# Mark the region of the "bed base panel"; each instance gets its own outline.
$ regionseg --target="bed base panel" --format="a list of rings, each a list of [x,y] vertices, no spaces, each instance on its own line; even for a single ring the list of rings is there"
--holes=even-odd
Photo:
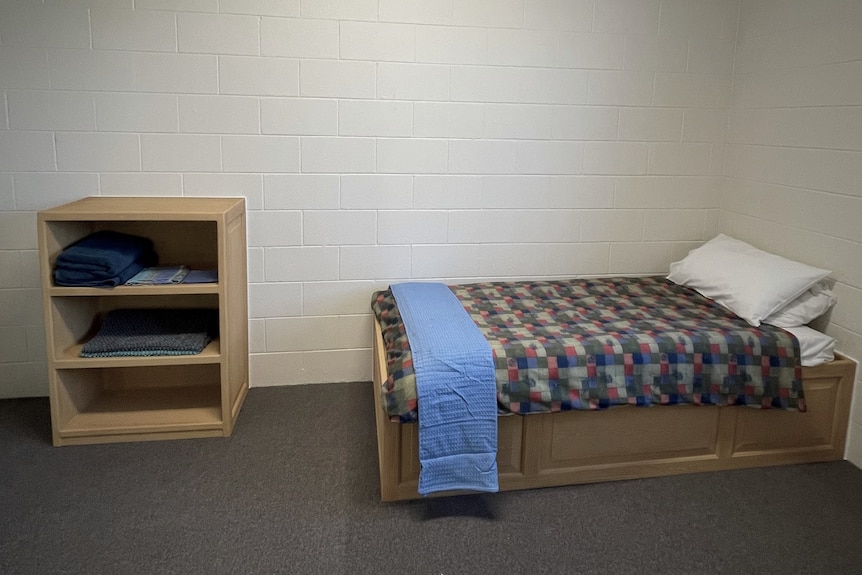
[[[856,365],[852,360],[838,356],[834,362],[812,368],[803,368],[803,381],[808,409],[806,413],[778,410],[759,410],[741,407],[691,406],[618,407],[599,412],[585,411],[503,416],[499,418],[498,461],[500,491],[505,491],[776,465],[843,460]],[[390,422],[381,404],[378,390],[386,376],[386,357],[379,325],[374,321],[374,400],[377,428],[381,500],[391,501],[421,498],[417,491],[419,470],[418,453],[418,425]],[[438,495],[454,495],[458,492],[446,492]]]

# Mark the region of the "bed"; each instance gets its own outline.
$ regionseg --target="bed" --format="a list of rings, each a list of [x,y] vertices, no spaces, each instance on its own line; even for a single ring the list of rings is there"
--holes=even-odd
[[[679,386],[679,394],[665,387],[651,392],[613,391],[591,396],[581,384],[576,394],[562,387],[557,377],[554,390],[527,390],[525,399],[515,387],[498,394],[497,445],[496,458],[500,491],[762,466],[843,459],[856,362],[840,356],[815,367],[801,367],[798,341],[785,330],[763,324],[757,326],[695,290],[655,276],[651,278],[600,278],[547,282],[492,283],[450,287],[478,317],[508,300],[517,306],[536,307],[510,295],[528,292],[550,310],[570,305],[588,325],[602,324],[595,316],[609,316],[598,337],[608,337],[608,324],[619,334],[661,332],[651,321],[686,329],[701,366],[693,369],[690,358],[679,357],[681,371],[704,370],[703,348],[697,347],[698,333],[690,332],[707,318],[726,340],[745,347],[748,334],[755,334],[772,359],[763,360],[764,384],[751,389],[710,390]],[[393,388],[393,371],[405,382],[405,352],[409,360],[409,344],[400,333],[397,305],[386,290],[374,294],[374,394],[382,501],[419,498],[418,405],[410,386]],[[497,342],[491,344],[499,370],[505,373],[513,364]],[[622,295],[632,306],[622,311],[618,300],[597,298],[595,294]],[[716,366],[724,378],[739,365]],[[525,379],[524,371],[509,378],[512,382]],[[489,304],[487,293],[500,296]],[[544,324],[539,331],[540,337],[550,328]]]

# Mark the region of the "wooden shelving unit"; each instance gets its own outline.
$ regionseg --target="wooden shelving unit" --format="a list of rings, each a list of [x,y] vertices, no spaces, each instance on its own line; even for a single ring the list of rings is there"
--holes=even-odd
[[[90,197],[38,213],[38,230],[49,375],[49,386],[53,442],[55,446],[112,442],[230,436],[248,389],[248,335],[245,204],[243,198]],[[62,287],[53,285],[52,273],[57,256],[70,244],[98,230],[110,230],[151,238],[161,265],[184,264],[194,269],[218,269],[218,283],[162,286],[120,286],[113,288]],[[219,335],[199,355],[80,358],[81,346],[96,333],[107,311],[122,308],[205,308],[219,310]]]

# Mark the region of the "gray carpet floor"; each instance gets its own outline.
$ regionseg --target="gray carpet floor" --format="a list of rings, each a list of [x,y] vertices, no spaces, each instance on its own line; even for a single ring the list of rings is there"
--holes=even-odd
[[[232,438],[54,448],[50,444],[48,399],[0,400],[0,570],[1,574],[365,574],[543,574],[862,573],[862,471],[847,462],[790,466],[385,504],[380,503],[370,383],[251,389]]]

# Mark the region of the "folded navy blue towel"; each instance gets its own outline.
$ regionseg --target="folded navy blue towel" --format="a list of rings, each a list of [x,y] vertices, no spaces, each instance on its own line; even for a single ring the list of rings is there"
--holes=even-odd
[[[90,235],[63,250],[56,259],[56,267],[78,271],[84,271],[111,277],[127,267],[134,261],[154,249],[151,239],[108,230],[103,230]]]
[[[122,284],[143,268],[157,264],[157,257],[153,249],[152,241],[146,238],[108,230],[103,230],[92,234],[65,249],[59,254],[55,264],[54,279],[56,284],[67,286],[108,286]]]
[[[130,279],[144,268],[149,267],[155,263],[155,258],[146,255],[134,261],[124,269],[110,277],[101,277],[105,274],[95,272],[79,271],[63,268],[55,268],[54,273],[54,284],[69,287],[112,287],[125,284]]]

